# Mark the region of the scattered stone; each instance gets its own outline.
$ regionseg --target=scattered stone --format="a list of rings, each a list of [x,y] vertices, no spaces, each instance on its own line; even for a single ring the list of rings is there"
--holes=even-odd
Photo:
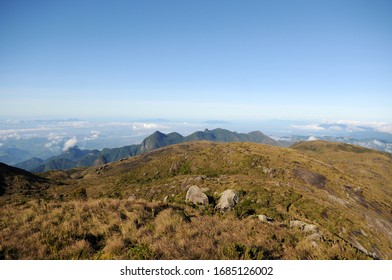
[[[202,190],[200,191],[205,192],[207,192],[211,189],[207,187],[205,187],[200,189]]]
[[[164,203],[167,203],[168,201],[168,196],[165,196],[163,200]]]
[[[136,199],[137,198],[133,195],[132,195],[128,197],[128,201],[135,201]]]
[[[259,158],[254,158],[253,157],[251,166],[253,167],[257,167],[260,160]]]
[[[208,205],[208,199],[207,195],[205,195],[199,187],[195,185],[192,185],[188,190],[186,196],[186,202],[190,202],[194,204]]]
[[[258,215],[258,219],[262,222],[269,223],[273,221],[273,220],[272,218],[262,214],[263,215]]]
[[[317,226],[315,225],[310,224],[306,224],[303,229],[304,232],[317,232]]]
[[[307,223],[297,220],[293,220],[295,221],[290,221],[290,227],[298,227],[302,229],[306,224]]]
[[[276,169],[272,168],[270,168],[267,173],[269,177],[270,178],[272,179],[276,177],[278,173],[278,171]]]
[[[222,212],[229,211],[234,208],[234,207],[239,201],[239,197],[237,193],[232,190],[227,190],[222,193],[218,203],[216,206],[216,209]]]
[[[354,192],[358,194],[362,194],[363,192],[363,190],[359,187],[355,187],[354,190]]]
[[[312,247],[317,248],[319,247],[316,241],[311,241],[311,243]]]
[[[312,232],[314,233],[318,231],[317,226],[312,224],[308,224],[302,221],[296,220],[290,222],[290,227],[296,227],[301,229],[302,231],[307,232]]]

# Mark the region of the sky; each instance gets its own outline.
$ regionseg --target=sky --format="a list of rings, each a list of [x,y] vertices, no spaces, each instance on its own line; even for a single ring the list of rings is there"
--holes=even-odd
[[[0,0],[0,118],[42,118],[79,118],[83,119],[106,118],[136,119],[147,118],[214,120],[315,119],[373,121],[392,121],[392,1],[374,0],[330,0],[266,1],[262,0],[186,1],[135,1],[82,1],[42,1]]]

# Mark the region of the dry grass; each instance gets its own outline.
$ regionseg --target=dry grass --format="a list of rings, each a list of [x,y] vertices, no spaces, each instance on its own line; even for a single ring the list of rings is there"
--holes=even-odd
[[[223,216],[215,215],[188,215],[195,210],[159,203],[149,203],[141,201],[131,202],[126,200],[106,199],[95,199],[85,201],[53,202],[31,201],[23,205],[3,207],[0,212],[0,258],[5,259],[297,259],[344,258],[355,259],[367,257],[345,244],[339,244],[337,240],[317,243],[316,247],[309,247],[305,233],[291,229],[282,224],[265,224],[252,217],[241,220],[232,213]],[[341,252],[345,250],[344,254],[336,254],[336,248]]]
[[[97,173],[94,168],[59,172],[47,172],[45,176],[60,183],[42,190],[36,195],[21,193],[0,197],[0,258],[11,259],[361,259],[370,257],[392,259],[392,159],[384,154],[334,143],[317,142],[303,143],[291,149],[248,143],[219,143],[197,142],[172,146],[108,165]],[[235,189],[240,195],[240,201],[233,211],[224,215],[214,212],[214,206],[220,193],[227,189]],[[185,203],[185,192],[190,185],[197,185],[205,190],[211,201],[211,205],[196,207]],[[310,234],[289,226],[291,220],[299,220],[319,226],[322,239],[308,240]],[[262,223],[254,217],[261,214],[267,215],[273,219],[273,223]],[[313,178],[322,178],[322,184],[317,180]]]

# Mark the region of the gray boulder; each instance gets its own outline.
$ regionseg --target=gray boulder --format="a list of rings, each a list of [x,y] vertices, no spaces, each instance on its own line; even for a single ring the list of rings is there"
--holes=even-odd
[[[222,212],[229,211],[234,208],[234,207],[239,201],[239,197],[237,193],[232,190],[227,190],[222,193],[218,203],[216,206],[216,209]]]
[[[202,191],[198,186],[194,185],[188,189],[186,196],[186,202],[190,202],[194,204],[208,205],[208,199],[207,195],[202,192]]]

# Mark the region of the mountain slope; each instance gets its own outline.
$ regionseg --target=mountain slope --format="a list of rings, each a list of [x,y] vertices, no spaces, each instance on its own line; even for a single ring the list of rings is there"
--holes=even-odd
[[[248,142],[263,143],[271,145],[279,145],[276,141],[269,137],[258,131],[247,134],[234,132],[222,129],[206,130],[197,132],[185,137],[176,132],[165,134],[157,131],[143,140],[140,145],[133,145],[110,149],[103,149],[102,151],[94,150],[84,150],[74,147],[59,155],[39,163],[39,159],[32,159],[20,163],[14,166],[33,172],[42,172],[52,170],[63,170],[83,166],[93,166],[98,162],[114,162],[130,156],[133,156],[163,147],[180,143],[204,140],[216,142]]]
[[[340,143],[330,143],[326,153],[336,160],[335,165],[320,160],[319,156],[312,156],[292,150],[253,144],[219,144],[199,143],[194,145],[186,144],[174,147],[177,155],[173,158],[174,150],[158,150],[152,155],[148,154],[143,158],[142,163],[151,158],[151,162],[143,163],[140,168],[140,177],[137,176],[138,170],[133,164],[142,164],[135,159],[132,165],[132,172],[122,176],[119,182],[142,182],[173,178],[171,174],[180,175],[204,175],[221,178],[219,184],[205,184],[212,191],[220,192],[229,186],[248,193],[244,198],[250,209],[246,209],[257,214],[267,213],[277,220],[304,219],[328,229],[332,235],[338,236],[353,246],[371,256],[383,259],[391,253],[389,246],[392,240],[392,218],[391,214],[392,196],[392,163],[389,157],[371,150],[361,151],[362,158],[355,160],[357,153],[352,151],[341,157],[333,153]],[[266,194],[268,202],[258,204],[256,198],[263,200]],[[373,175],[357,177],[365,170]],[[115,172],[117,168],[108,168],[106,173]],[[380,239],[384,239],[382,247],[378,245]],[[225,182],[222,176],[230,178]],[[374,237],[375,243],[368,242]],[[355,151],[357,148],[347,145]],[[355,220],[355,227],[350,223]],[[175,180],[177,185],[183,184]],[[119,163],[123,167],[128,165]],[[117,192],[122,188],[117,187]],[[278,196],[273,198],[273,194]]]
[[[16,193],[20,193],[29,195],[39,191],[47,188],[50,184],[49,180],[42,178],[24,170],[1,163],[0,164],[0,196],[7,195],[11,195]]]
[[[39,158],[35,157],[34,157],[30,159],[19,163],[15,165],[15,167],[20,168],[25,170],[29,170],[31,171],[36,169],[43,165],[45,161]],[[38,172],[42,172],[44,170],[42,170]]]
[[[320,141],[300,143],[290,148],[284,148],[252,143],[221,143],[203,141],[184,143],[161,148],[116,162],[89,168],[81,168],[65,171],[50,171],[42,175],[62,183],[45,189],[45,203],[26,193],[14,193],[6,206],[0,208],[0,238],[3,244],[0,248],[0,257],[10,259],[29,258],[143,259],[392,259],[392,163],[389,155],[354,146]],[[232,210],[224,213],[216,208],[221,194],[227,190],[232,190],[239,196],[239,200]],[[184,200],[190,186],[198,186],[208,197],[208,203],[204,205],[194,205]]]

